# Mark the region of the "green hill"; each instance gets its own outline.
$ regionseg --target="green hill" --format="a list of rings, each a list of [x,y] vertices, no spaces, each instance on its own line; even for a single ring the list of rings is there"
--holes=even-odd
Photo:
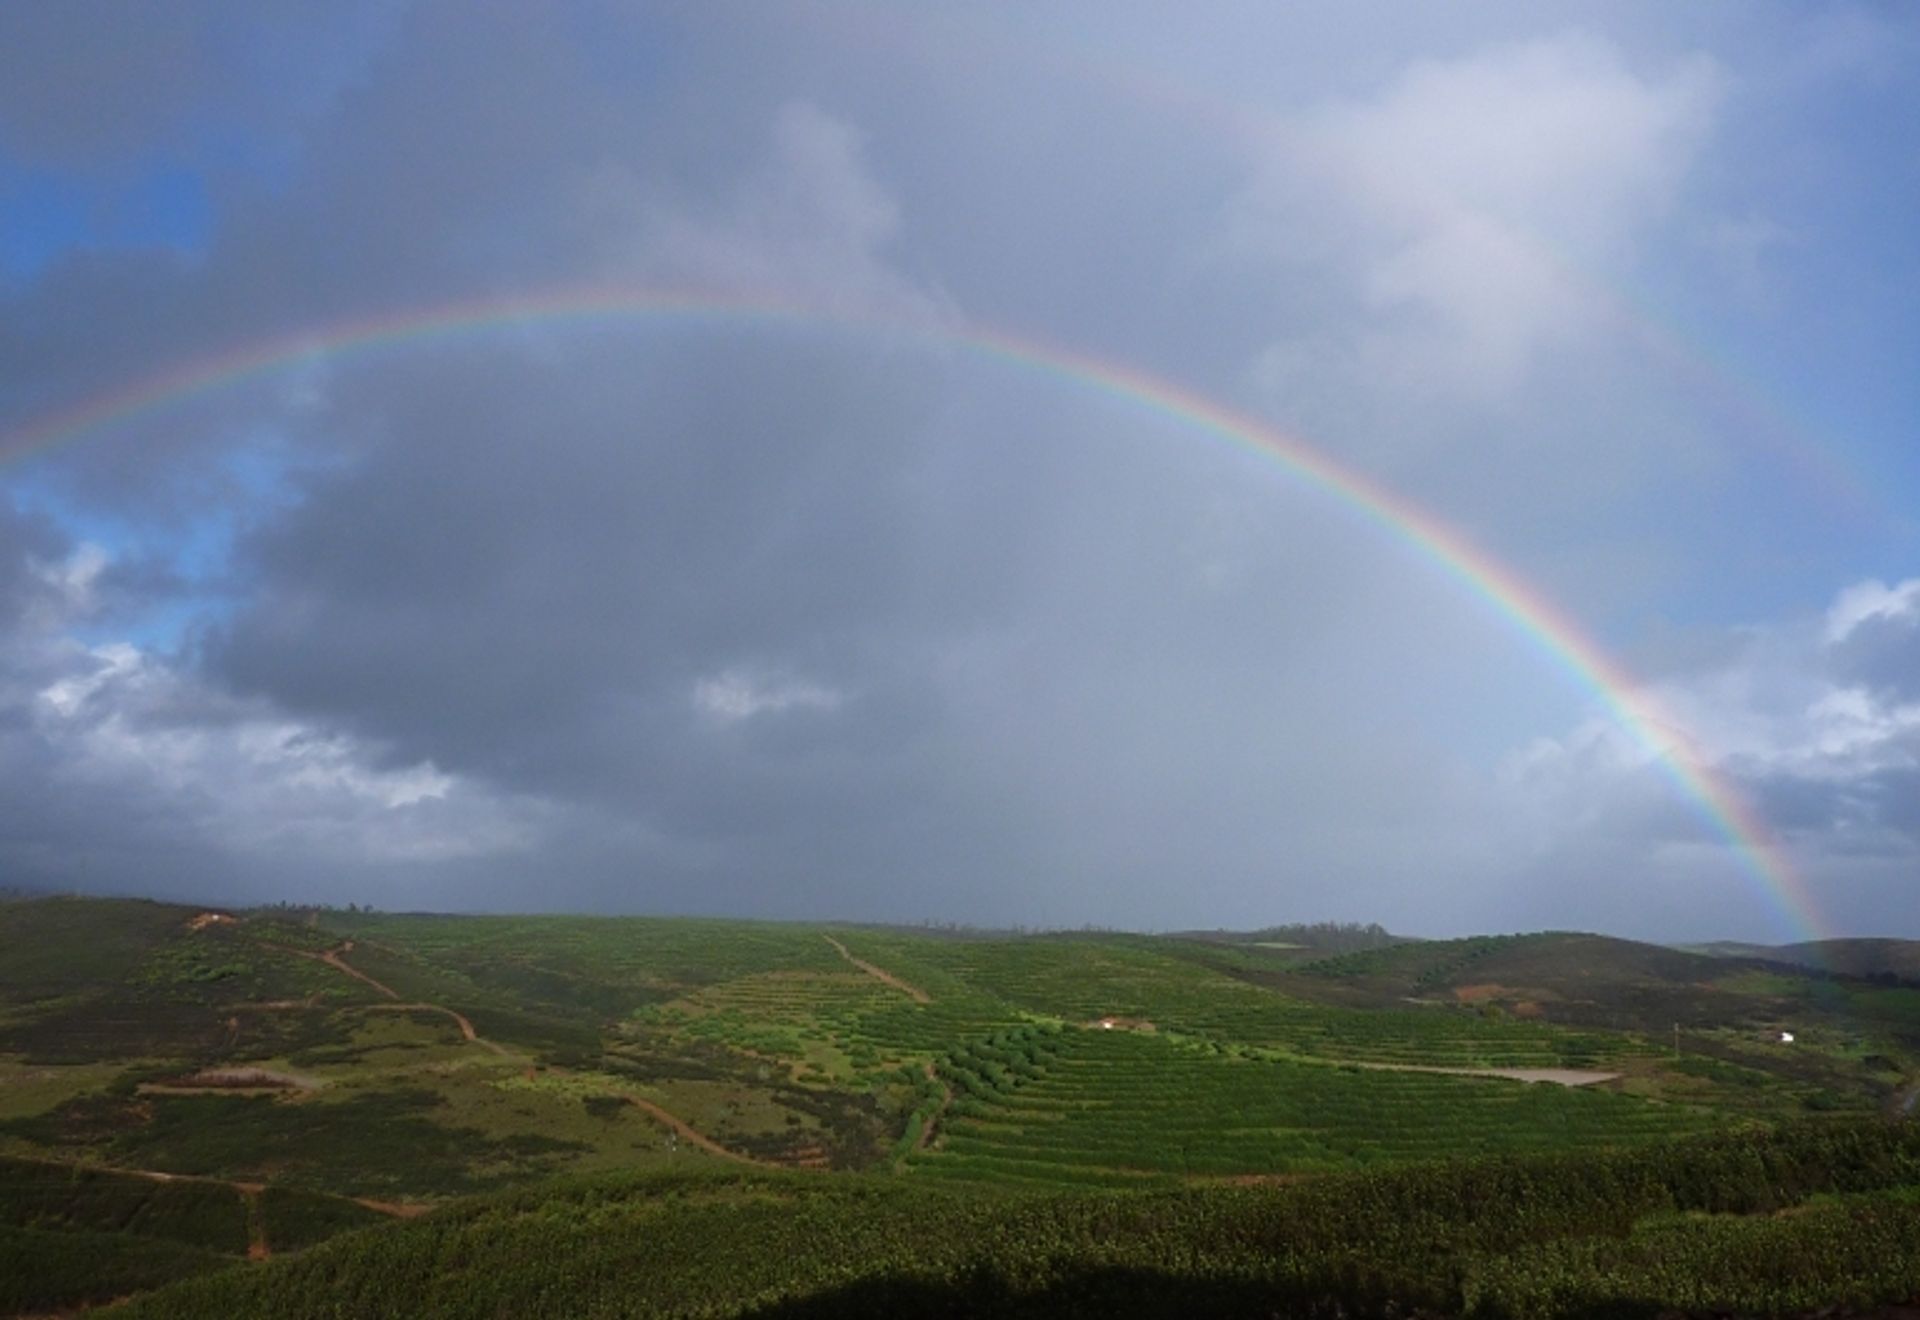
[[[299,1257],[185,1282],[115,1312],[136,1320],[242,1314],[288,1317],[568,1315],[620,1316],[1221,1315],[1431,1313],[1530,1316],[1661,1311],[1773,1312],[1842,1296],[1863,1305],[1920,1296],[1920,1128],[1878,1124],[1704,1139],[1645,1152],[1418,1166],[1289,1186],[1211,1186],[1156,1192],[1029,1195],[957,1192],[909,1178],[828,1180],[750,1173],[693,1178],[606,1178],[478,1200],[410,1224],[346,1236]]]
[[[678,1298],[713,1288],[710,1310],[851,1307],[1075,1307],[1074,1297],[1206,1295],[1255,1308],[1292,1287],[1242,1247],[1244,1216],[1295,1215],[1294,1186],[1403,1187],[1364,1179],[1466,1158],[1558,1178],[1674,1140],[1725,1136],[1740,1148],[1814,1116],[1836,1123],[1907,1110],[1920,1078],[1920,992],[1897,984],[1573,934],[1393,943],[1304,957],[1298,942],[1091,932],[1031,935],[709,920],[208,910],[147,902],[46,899],[0,904],[0,1149],[17,1207],[3,1228],[14,1310],[53,1309],[193,1277],[167,1306],[226,1296],[244,1314],[246,1289],[329,1269],[330,1287],[409,1289],[460,1314],[470,1295],[420,1275],[428,1258],[521,1262],[503,1297],[558,1297],[645,1312],[627,1293],[579,1294],[573,1272],[549,1278],[549,1254],[569,1251],[609,1272],[645,1270]],[[722,1253],[712,1275],[654,1257],[690,1233],[768,1243],[764,1267]],[[1029,1213],[1080,1225],[1043,1261],[1022,1256],[1004,1223],[1035,1231]],[[801,1231],[848,1243],[849,1263],[796,1279],[793,1257],[842,1259]],[[580,1248],[599,1215],[614,1235]],[[1456,1262],[1419,1279],[1460,1281]]]
[[[1845,976],[1868,978],[1888,978],[1920,983],[1920,941],[1896,939],[1859,938],[1828,940],[1775,947],[1769,955],[1776,959]]]

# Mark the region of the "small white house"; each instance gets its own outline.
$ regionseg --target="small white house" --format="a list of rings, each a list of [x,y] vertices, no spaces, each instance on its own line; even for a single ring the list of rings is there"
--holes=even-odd
[[[1781,1031],[1779,1034],[1779,1043],[1784,1044],[1793,1044],[1795,1041],[1795,1036],[1793,1032],[1787,1031]]]

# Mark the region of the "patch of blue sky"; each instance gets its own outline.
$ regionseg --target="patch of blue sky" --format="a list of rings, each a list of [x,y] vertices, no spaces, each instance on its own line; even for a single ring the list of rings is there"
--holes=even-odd
[[[108,567],[144,561],[170,572],[179,586],[175,590],[151,593],[135,613],[119,611],[76,620],[68,635],[89,647],[124,642],[152,651],[173,651],[196,623],[229,615],[235,606],[222,569],[230,562],[235,532],[230,519],[213,517],[197,520],[184,528],[164,529],[138,523],[99,508],[77,505],[53,488],[31,479],[9,481],[13,503],[20,509],[39,514],[57,525],[75,548],[94,546],[105,558]]]
[[[89,623],[73,628],[69,634],[75,642],[90,649],[119,644],[130,645],[147,654],[162,656],[176,655],[186,648],[193,637],[210,625],[216,626],[231,615],[236,607],[233,599],[211,596],[195,596],[152,602],[137,617],[117,619],[110,623]]]
[[[249,526],[299,501],[299,485],[294,472],[312,466],[298,458],[294,447],[269,436],[225,454],[208,488],[219,493],[185,516],[142,517],[74,498],[53,473],[11,475],[6,487],[16,507],[51,519],[73,545],[97,546],[110,564],[145,564],[171,578],[172,589],[148,592],[145,604],[135,613],[120,612],[79,623],[70,634],[88,647],[124,641],[149,651],[174,652],[200,627],[220,624],[242,606],[247,586],[236,562],[236,547]]]
[[[62,258],[74,252],[108,250],[164,250],[195,259],[205,254],[215,235],[214,209],[201,173],[172,163],[157,162],[130,176],[111,178],[20,165],[0,156],[0,278],[17,287],[32,281]]]

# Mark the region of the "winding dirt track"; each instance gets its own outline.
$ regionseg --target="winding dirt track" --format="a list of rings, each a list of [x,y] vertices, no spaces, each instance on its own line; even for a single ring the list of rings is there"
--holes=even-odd
[[[650,1116],[695,1146],[716,1156],[755,1167],[786,1168],[727,1148],[651,1100],[629,1093],[622,1093],[621,1098]],[[506,1047],[479,1034],[466,1016],[444,1005],[421,1002],[395,1002],[372,1006],[373,1011],[428,1011],[447,1015],[457,1024],[464,1039],[505,1058],[524,1058]],[[345,962],[343,955],[352,951],[353,941],[347,941],[324,954],[303,954],[324,962],[342,973],[366,983],[395,1001],[400,998],[392,989]],[[402,1208],[363,1200],[362,1205],[406,1218],[408,1212]]]
[[[256,1191],[241,1191],[246,1210],[249,1239],[247,1260],[264,1260],[272,1258],[272,1251],[266,1235],[260,1202],[260,1192]]]
[[[395,990],[363,971],[346,962],[344,956],[355,948],[354,941],[348,940],[333,948],[321,953],[296,950],[287,950],[320,962],[367,985],[388,999],[396,1002],[372,1006],[376,1011],[421,1011],[442,1014],[452,1019],[458,1027],[464,1040],[478,1045],[504,1057],[519,1057],[500,1044],[480,1036],[469,1018],[446,1006],[423,1002],[399,1002],[400,996]],[[287,1006],[297,1006],[300,1001],[282,1001]],[[267,1004],[259,1007],[272,1007],[277,1005]]]
[[[925,1076],[940,1085],[943,1092],[943,1099],[933,1115],[923,1125],[915,1148],[918,1152],[926,1150],[930,1145],[938,1125],[943,1119],[954,1098],[953,1091],[939,1076],[935,1065],[928,1061],[924,1066]]]
[[[250,1242],[248,1252],[249,1259],[263,1259],[272,1255],[258,1213],[258,1199],[269,1185],[262,1182],[226,1179],[207,1175],[193,1175],[91,1162],[40,1159],[30,1156],[14,1155],[9,1158],[58,1168],[88,1170],[163,1183],[184,1183],[217,1186],[232,1190],[247,1204]],[[396,1218],[413,1218],[432,1208],[424,1203],[390,1202],[358,1197],[340,1197],[370,1210]]]
[[[336,970],[369,986],[388,999],[397,1000],[401,998],[396,991],[364,972],[351,966],[344,961],[343,955],[352,951],[355,946],[351,939],[334,948],[319,953],[280,946],[282,951],[325,963]]]
[[[842,958],[871,977],[907,995],[917,1003],[924,1004],[931,1002],[931,997],[923,991],[873,963],[855,957],[840,941],[829,935],[823,935],[824,939],[835,948]]]
[[[683,1120],[651,1101],[630,1093],[622,1093],[620,1098],[644,1112],[692,1144],[709,1153],[725,1159],[755,1167],[787,1169],[793,1166],[773,1164],[727,1148],[701,1133]]]
[[[451,1018],[457,1026],[466,1042],[472,1043],[503,1057],[512,1058],[522,1057],[495,1041],[479,1036],[470,1019],[457,1011],[443,1005],[421,1002],[383,1004],[369,1006],[368,1011],[408,1012],[413,1011],[437,1013]]]

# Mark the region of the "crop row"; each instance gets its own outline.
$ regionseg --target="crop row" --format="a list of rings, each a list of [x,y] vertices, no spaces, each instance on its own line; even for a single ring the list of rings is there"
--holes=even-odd
[[[1640,1141],[1701,1128],[1714,1120],[1698,1111],[1615,1095],[1495,1080],[1350,1068],[1244,1057],[1193,1043],[1126,1031],[1070,1030],[1035,1036],[1042,1046],[1024,1067],[980,1059],[976,1046],[941,1066],[956,1082],[956,1096],[937,1149],[917,1158],[913,1167],[935,1177],[971,1174],[982,1162],[1013,1161],[1029,1174],[1049,1167],[1071,1182],[1090,1169],[1166,1175],[1281,1174],[1450,1155],[1517,1152]]]

